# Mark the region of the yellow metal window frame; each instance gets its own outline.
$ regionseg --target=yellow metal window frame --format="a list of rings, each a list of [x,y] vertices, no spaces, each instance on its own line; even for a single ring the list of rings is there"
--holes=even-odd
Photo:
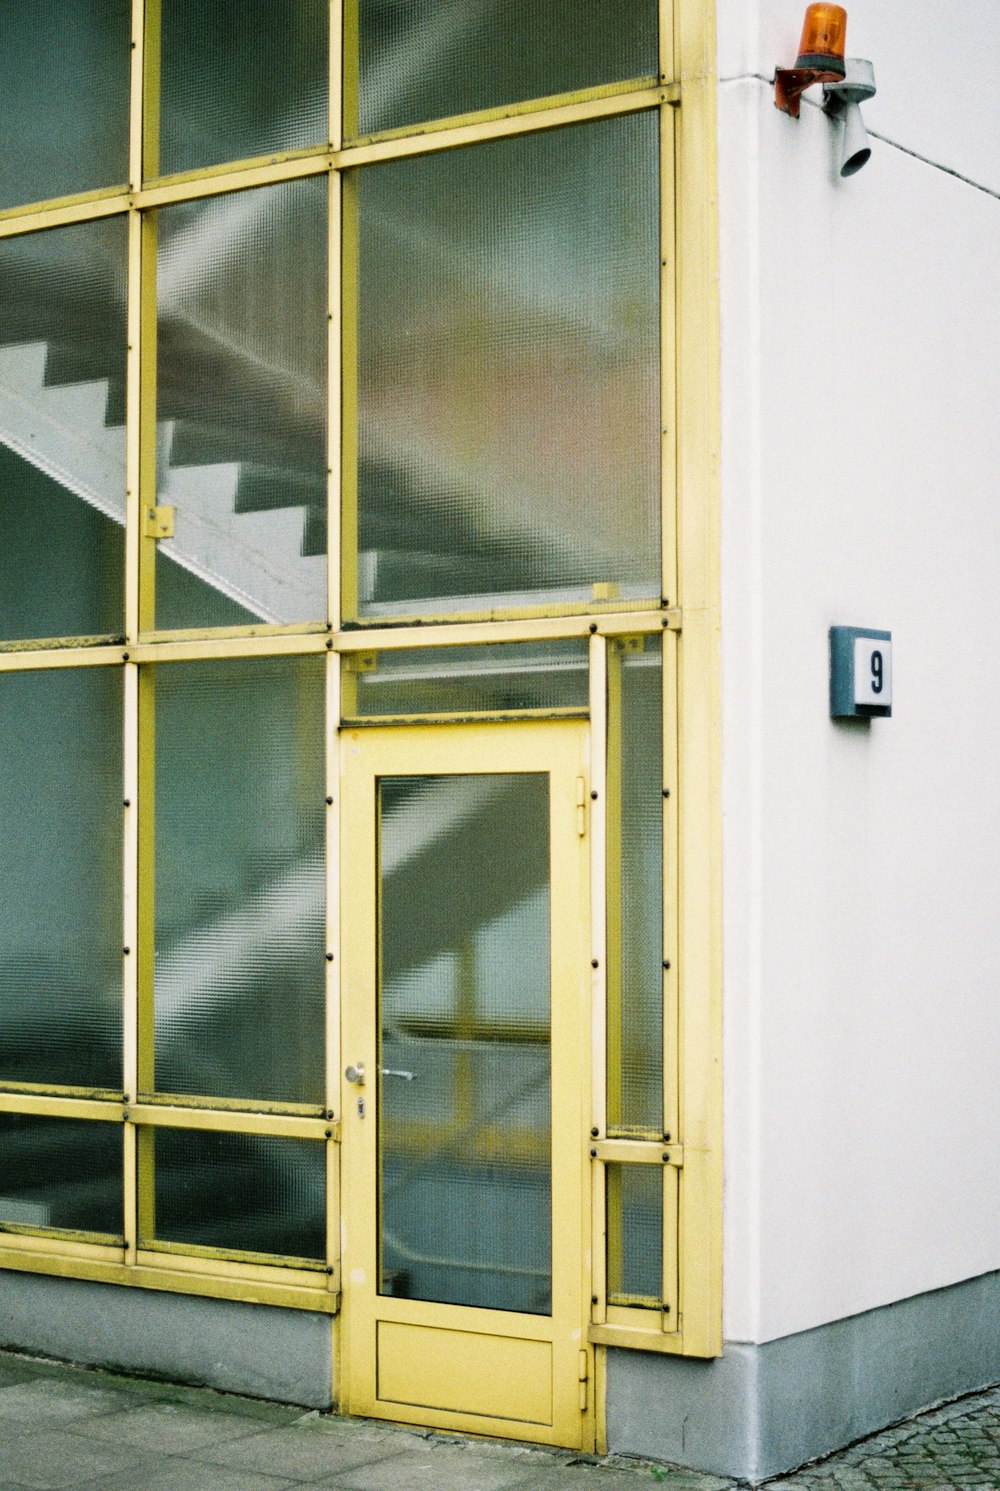
[[[122,1093],[7,1085],[0,1093],[0,1110],[124,1123],[125,1248],[59,1235],[0,1233],[0,1266],[331,1311],[338,1303],[339,1068],[339,780],[334,722],[341,717],[339,657],[378,647],[424,647],[590,635],[593,737],[606,740],[606,638],[662,630],[665,662],[665,784],[672,793],[664,819],[666,937],[676,942],[665,1006],[665,1076],[672,1141],[606,1139],[606,991],[599,971],[594,983],[594,1165],[653,1161],[664,1166],[665,1239],[676,1236],[676,1257],[664,1258],[664,1299],[677,1302],[652,1331],[648,1312],[607,1305],[603,1297],[604,1187],[595,1185],[594,1250],[598,1300],[589,1333],[595,1343],[711,1356],[721,1347],[721,972],[718,498],[719,423],[714,18],[712,0],[660,0],[659,75],[345,142],[338,99],[350,96],[352,78],[343,76],[345,0],[330,0],[330,137],[321,148],[232,163],[172,178],[157,178],[159,0],[133,0],[128,185],[0,212],[0,239],[121,214],[128,219],[128,315],[124,638],[59,638],[0,644],[0,672],[113,665],[126,670],[123,780],[124,946],[140,951],[124,957],[124,1076]],[[350,499],[352,421],[341,369],[354,332],[343,316],[342,278],[351,274],[349,205],[343,202],[343,172],[353,167],[646,110],[659,110],[661,139],[662,587],[659,609],[601,600],[581,608],[496,612],[417,626],[342,628],[342,524],[329,522],[328,617],[308,626],[157,633],[152,584],[156,540],[142,523],[144,508],[155,501],[156,208],[325,173],[329,180],[328,485],[331,511]],[[140,999],[151,929],[139,888],[150,873],[149,816],[136,812],[150,798],[149,751],[138,726],[144,664],[214,658],[293,656],[326,653],[328,718],[327,1035],[328,1088],[324,1113],[251,1112],[252,1105],[193,1100],[135,1105],[140,1065]],[[136,1247],[137,1178],[143,1128],[173,1123],[237,1132],[296,1133],[327,1145],[329,1255],[326,1275],[219,1257],[147,1254]],[[606,831],[600,792],[593,819],[594,951],[602,966],[606,935]],[[608,779],[601,749],[594,760],[595,788]]]

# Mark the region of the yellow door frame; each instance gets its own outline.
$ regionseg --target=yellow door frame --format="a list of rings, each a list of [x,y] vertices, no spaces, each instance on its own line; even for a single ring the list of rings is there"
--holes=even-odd
[[[344,853],[342,1058],[371,1072],[377,1067],[377,885],[376,782],[383,776],[545,772],[550,776],[552,1181],[553,1311],[543,1316],[382,1296],[377,1293],[376,1088],[344,1082],[342,1176],[343,1296],[340,1401],[346,1411],[440,1428],[587,1448],[596,1443],[592,1351],[585,1338],[589,1311],[590,1158],[586,1140],[590,1101],[590,965],[587,815],[589,731],[585,721],[534,721],[522,723],[354,728],[342,734],[342,817]]]

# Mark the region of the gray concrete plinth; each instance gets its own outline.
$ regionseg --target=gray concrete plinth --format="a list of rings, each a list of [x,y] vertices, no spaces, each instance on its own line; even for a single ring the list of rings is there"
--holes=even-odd
[[[312,1407],[329,1407],[333,1396],[331,1323],[329,1317],[316,1313],[0,1270],[0,1347],[41,1354],[90,1365],[134,1372]]]
[[[875,1432],[938,1401],[955,1397],[1000,1382],[1000,1273],[994,1273],[761,1345],[728,1342],[720,1359],[705,1361],[609,1349],[607,1406],[608,1448],[754,1481],[778,1474]]]

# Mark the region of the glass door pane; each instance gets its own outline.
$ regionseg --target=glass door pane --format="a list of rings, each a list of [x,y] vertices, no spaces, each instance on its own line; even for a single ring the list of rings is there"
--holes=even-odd
[[[452,776],[384,776],[379,783],[380,1072],[379,1093],[380,1294],[545,1315],[552,1309],[549,778],[546,772]]]

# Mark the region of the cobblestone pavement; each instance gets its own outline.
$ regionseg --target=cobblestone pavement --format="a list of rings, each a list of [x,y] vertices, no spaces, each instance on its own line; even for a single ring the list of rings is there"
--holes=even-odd
[[[769,1491],[897,1491],[970,1491],[974,1488],[1000,1489],[1000,1387],[935,1408],[797,1472],[768,1482]]]
[[[0,1491],[319,1491],[627,1491],[735,1491],[737,1481],[618,1456],[598,1457],[415,1431],[372,1421],[346,1419],[199,1389],[92,1371],[0,1352]],[[1000,1387],[936,1409],[768,1485],[778,1491],[967,1491],[983,1487],[1000,1491]]]

